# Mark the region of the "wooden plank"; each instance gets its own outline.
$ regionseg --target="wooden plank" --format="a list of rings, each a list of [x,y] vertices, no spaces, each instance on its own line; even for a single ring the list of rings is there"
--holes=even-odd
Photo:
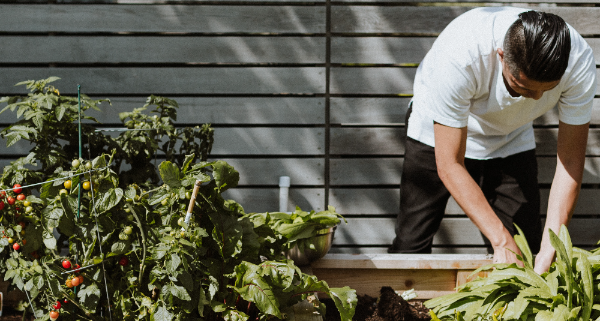
[[[137,37],[128,35],[118,37],[94,36],[5,36],[1,38],[4,45],[0,49],[0,62],[5,63],[186,63],[190,64],[205,63],[325,63],[325,38],[319,37],[204,37],[200,36],[190,37],[175,36],[165,37]]]
[[[404,154],[405,130],[402,128],[331,128],[331,140],[330,153],[333,155],[395,155],[399,156]]]
[[[399,210],[399,204],[400,192],[399,188],[330,188],[330,204],[336,207],[337,211],[343,215],[349,214],[356,215],[389,215],[396,216]],[[575,216],[597,215],[600,207],[600,190],[595,188],[585,188],[580,191],[579,199],[574,211]],[[465,213],[456,203],[451,197],[445,211],[449,215],[461,215]],[[541,214],[547,213],[547,204],[549,193],[549,188],[543,188],[540,190],[541,198]]]
[[[358,247],[350,245],[346,246],[338,246],[334,244],[328,253],[335,254],[387,254],[388,246],[390,245],[386,245],[363,247]],[[477,247],[469,246],[471,247],[449,246],[440,246],[434,245],[432,249],[432,254],[480,254],[484,255],[488,253],[486,248],[482,246]]]
[[[278,158],[274,159],[248,158],[234,159],[236,158],[217,158],[225,161],[234,167],[240,174],[239,186],[250,185],[279,185],[279,176],[289,176],[292,186],[303,185],[324,185],[324,158]]]
[[[334,37],[331,41],[331,61],[334,63],[394,64],[403,63],[420,63],[431,47],[436,38],[432,37],[416,37],[412,38],[406,37]]]
[[[401,270],[385,269],[381,270],[365,269],[313,269],[313,274],[320,280],[325,280],[330,287],[338,287],[349,286],[356,291],[358,295],[366,295],[377,297],[382,286],[390,286],[396,291],[401,292],[414,289],[420,299],[429,298],[447,294],[453,292],[456,285],[456,272],[452,270]]]
[[[375,128],[371,127],[364,128],[342,127],[342,128],[331,128],[331,154],[336,155],[403,155],[404,151],[405,132],[404,128]],[[534,131],[536,139],[536,152],[538,156],[555,156],[558,129],[554,128],[538,128]],[[596,156],[600,155],[600,130],[596,128],[592,128],[588,137],[588,141],[586,155],[591,156]]]
[[[214,143],[211,154],[215,157],[222,157],[234,155],[316,155],[323,154],[324,148],[324,128],[237,128],[220,128],[216,133],[214,139]],[[30,151],[31,147],[28,141],[20,140],[9,148],[0,148],[0,155],[26,155]],[[0,138],[0,146],[6,146],[4,140]]]
[[[476,7],[442,6],[332,6],[332,31],[336,33],[365,33],[420,34],[437,35],[455,18],[461,14]],[[582,35],[594,35],[600,33],[600,27],[597,23],[597,18],[600,14],[600,8],[594,7],[540,7],[517,4],[518,7],[538,9],[559,15]]]
[[[63,5],[42,4],[38,5],[4,4],[0,6],[0,29],[4,32],[74,32],[78,33],[93,32],[209,33],[325,33],[325,17],[326,9],[322,6],[214,5],[179,5],[175,4],[153,5]]]
[[[540,7],[546,7],[551,6],[554,4],[587,4],[589,5],[592,0],[551,0],[553,1],[545,0],[511,0],[510,3],[539,3]],[[376,0],[339,0],[336,2],[349,3],[356,3],[354,2],[366,3],[391,4],[389,5],[397,4],[397,2],[389,0],[384,1]],[[430,2],[439,3],[453,3],[458,1],[456,0],[403,0],[402,3],[432,3]],[[503,0],[488,0],[484,3],[494,4],[498,4],[505,5],[507,1]],[[470,3],[481,3],[481,0],[462,0],[459,2]],[[139,0],[142,1],[148,1],[146,0]]]
[[[461,255],[427,254],[362,254],[358,255],[336,254],[328,254],[311,264],[311,269],[411,269],[434,270],[461,270],[476,269],[482,266],[492,263],[492,256],[488,255],[465,254]]]
[[[406,111],[411,98],[410,97],[378,98],[367,97],[363,98],[349,97],[333,97],[331,100],[331,124],[338,124],[343,126],[348,125],[372,126],[383,125],[395,125],[399,126],[404,124]],[[558,110],[555,108],[534,120],[534,125],[558,125]],[[591,124],[595,125],[600,123],[600,98],[596,98],[593,102]]]
[[[413,85],[416,69],[411,67],[404,68],[390,67],[358,67],[350,68],[336,67],[331,69],[331,92],[337,94],[392,94],[413,95]],[[600,68],[596,73],[600,76]],[[600,89],[600,81],[596,87]]]
[[[258,125],[281,124],[325,124],[325,99],[312,97],[172,97],[179,105],[177,112],[177,120],[173,123],[192,125],[204,123],[210,123],[214,125],[225,124],[236,124],[243,125],[247,124]],[[131,112],[135,108],[141,108],[146,102],[146,98],[140,97],[112,97],[109,104],[105,102],[99,105],[100,111],[90,109],[86,111],[86,115],[94,117],[102,124],[108,127],[123,127],[118,114],[124,112]],[[0,118],[0,126],[6,126],[17,121],[16,112],[5,111]],[[145,113],[150,115],[155,106],[149,106]],[[94,96],[90,99],[106,99],[106,97]],[[0,110],[6,106],[6,104],[0,104]],[[59,91],[63,91],[62,86],[58,85]]]
[[[430,49],[436,37],[333,37],[331,43],[331,61],[334,63],[357,64],[390,64],[413,63],[420,63]],[[600,38],[585,38],[586,42],[591,46],[595,57],[596,63],[600,64]]]
[[[413,84],[416,71],[416,68],[377,67],[351,68],[345,68],[335,67],[331,69],[331,93],[340,94],[412,94],[413,90]]]
[[[259,212],[274,212],[279,211],[279,188],[254,188],[250,189],[244,188],[234,188],[224,192],[222,196],[226,199],[232,199],[239,203],[244,209],[246,213]],[[291,211],[297,206],[306,211],[314,210],[319,211],[324,210],[324,189],[320,188],[290,188],[289,192],[288,209]]]
[[[339,98],[335,97],[330,100],[330,120],[332,124],[336,124],[349,125],[354,124],[358,125],[399,124],[404,124],[405,120],[406,111],[411,98],[406,97],[390,98]]]
[[[203,123],[220,124],[251,124],[255,125],[282,124],[325,124],[325,102],[324,98],[306,97],[173,97],[179,106],[177,113],[178,117],[174,124],[199,124]],[[112,127],[122,127],[119,117],[120,112],[130,112],[145,105],[147,97],[110,97],[110,104],[104,102],[99,105],[100,111],[90,109],[86,111],[86,115],[94,117],[102,124]],[[17,121],[16,112],[5,111],[0,118],[0,126],[11,124]],[[145,113],[151,116],[155,106],[149,106]],[[62,92],[63,88],[58,80],[56,87]],[[92,96],[91,99],[106,99],[106,97]],[[0,110],[7,105],[0,104]]]
[[[21,94],[26,93],[24,86],[14,87],[16,83],[26,80],[44,79],[50,76],[61,77],[61,82],[56,84],[65,90],[62,94],[77,94],[77,85],[81,85],[81,92],[89,95],[122,94],[167,95],[182,94],[238,94],[307,93],[325,93],[325,69],[320,67],[247,67],[243,68],[229,67],[165,68],[135,68],[131,67],[115,68],[70,68],[66,67],[48,68],[41,68],[13,67],[15,68],[0,68],[3,76],[0,80],[0,92],[4,94]]]
[[[335,232],[333,244],[337,246],[354,245],[371,246],[373,245],[386,246],[390,244],[395,236],[394,229],[396,218],[347,218],[348,224],[340,224]],[[463,218],[443,218],[440,228],[434,237],[433,241],[435,245],[446,245],[465,246],[484,245],[483,238],[480,232],[477,228],[467,217]],[[577,246],[594,246],[600,238],[598,231],[600,227],[600,220],[591,218],[582,218],[574,217],[569,226],[569,230],[573,243]]]
[[[401,180],[401,174],[403,163],[403,158],[399,157],[385,157],[383,158],[335,158],[330,160],[330,184],[337,186],[349,186],[354,185],[358,186],[381,185],[399,185]],[[552,183],[557,162],[555,157],[540,157],[538,160],[538,177],[539,183],[546,184]],[[585,167],[583,175],[583,184],[600,184],[600,159],[597,157],[587,157],[585,163]]]

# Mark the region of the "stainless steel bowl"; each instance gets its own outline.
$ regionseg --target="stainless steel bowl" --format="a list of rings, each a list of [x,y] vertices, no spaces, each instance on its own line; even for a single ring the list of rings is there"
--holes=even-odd
[[[314,250],[305,246],[303,250],[300,250],[297,243],[289,250],[285,253],[288,259],[292,259],[297,266],[303,266],[308,265],[312,262],[321,258],[327,254],[330,249],[332,244],[336,226],[330,228],[319,230],[315,236],[308,239],[308,241],[304,243],[313,244],[315,248]]]

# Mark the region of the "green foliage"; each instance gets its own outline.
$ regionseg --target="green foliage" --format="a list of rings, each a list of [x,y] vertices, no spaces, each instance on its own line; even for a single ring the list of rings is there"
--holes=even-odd
[[[0,181],[0,189],[9,189],[14,183],[27,184],[45,182],[38,188],[22,189],[27,198],[5,206],[0,212],[0,273],[16,287],[29,293],[33,307],[26,300],[20,306],[26,314],[34,310],[39,320],[48,320],[50,307],[58,300],[68,300],[60,310],[61,320],[106,320],[110,312],[113,320],[247,320],[253,313],[263,320],[285,317],[294,303],[320,292],[330,295],[336,302],[343,320],[351,320],[356,302],[355,290],[347,288],[329,288],[326,283],[303,273],[289,261],[261,261],[260,253],[275,251],[271,243],[261,241],[273,230],[256,228],[237,202],[223,198],[221,192],[238,185],[239,173],[224,161],[206,161],[214,136],[210,126],[177,132],[172,123],[176,118],[177,102],[152,95],[144,107],[120,115],[126,127],[151,130],[128,131],[115,138],[96,133],[92,127],[83,130],[89,142],[83,148],[104,152],[94,159],[75,161],[77,145],[70,133],[77,112],[71,98],[60,96],[58,90],[47,84],[55,78],[25,83],[33,92],[27,97],[1,99],[9,105],[2,110],[20,110],[24,113],[39,110],[44,127],[22,120],[2,131],[3,135],[31,141],[33,147],[29,155],[6,167]],[[56,143],[38,146],[38,137],[56,135]],[[168,158],[157,166],[151,163],[157,152],[162,152]],[[157,118],[141,113],[150,105],[156,105]],[[190,222],[186,223],[184,218],[190,204],[194,204]],[[83,284],[72,287],[75,277],[83,277]],[[132,164],[131,170],[121,171],[121,164]],[[66,259],[73,264],[66,269],[61,262]],[[198,183],[198,192],[195,198],[190,194]],[[38,160],[42,168],[28,169],[28,165],[35,166]],[[90,108],[98,102],[84,99]],[[8,190],[6,196],[16,196],[16,192]],[[17,251],[11,247],[16,243],[22,246]],[[255,308],[248,310],[251,302]]]
[[[309,212],[303,211],[298,207],[291,214],[279,212],[253,213],[244,215],[251,220],[255,227],[263,236],[262,241],[269,245],[264,247],[266,251],[260,253],[266,257],[275,259],[280,257],[281,253],[289,250],[297,245],[301,248],[309,248],[315,250],[314,244],[311,244],[309,240],[323,231],[336,226],[344,219],[340,214],[338,214],[333,206],[328,206],[327,210],[317,212],[313,211]]]
[[[555,321],[560,320],[597,320],[600,316],[600,305],[593,303],[600,301],[600,291],[598,284],[600,277],[600,250],[588,251],[573,247],[567,229],[563,224],[558,236],[551,230],[549,231],[551,242],[557,253],[556,258],[548,272],[538,275],[533,269],[533,262],[530,249],[520,229],[515,239],[523,255],[518,257],[523,261],[523,267],[513,264],[494,264],[480,268],[472,274],[487,270],[492,270],[487,277],[476,279],[466,284],[455,293],[426,301],[425,305],[432,310],[433,320],[492,320],[496,321],[509,320]]]

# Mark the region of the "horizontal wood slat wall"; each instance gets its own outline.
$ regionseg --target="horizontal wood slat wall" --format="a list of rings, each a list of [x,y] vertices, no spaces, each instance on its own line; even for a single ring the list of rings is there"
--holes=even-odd
[[[291,176],[289,211],[294,208],[321,210],[332,204],[349,220],[337,230],[332,253],[384,253],[394,235],[393,228],[399,202],[399,187],[404,148],[404,119],[417,65],[431,47],[436,37],[453,18],[477,6],[505,6],[504,1],[450,0],[395,1],[365,0],[294,0],[276,1],[254,0],[169,1],[157,0],[32,0],[0,1],[0,96],[25,93],[24,88],[12,86],[17,82],[54,76],[63,78],[55,84],[63,94],[75,94],[79,83],[83,92],[95,98],[109,98],[113,104],[102,103],[100,112],[89,112],[108,127],[120,126],[118,113],[142,106],[150,93],[177,99],[180,105],[177,126],[192,126],[211,122],[216,129],[212,158],[226,160],[240,170],[240,186],[227,192],[227,196],[238,201],[249,212],[278,210],[278,177]],[[599,239],[600,205],[600,96],[595,97],[582,192],[571,226],[575,245],[590,247]],[[600,4],[591,0],[514,0],[512,4],[559,14],[582,34],[595,51],[596,63],[600,66]],[[481,236],[454,201],[449,201],[446,218],[435,240],[435,253],[485,253]],[[543,205],[545,209],[556,162],[557,112],[551,111],[534,121]],[[2,140],[0,147],[0,167],[29,151],[28,143],[20,142],[8,149]],[[0,129],[17,121],[13,113],[5,113],[0,116]]]

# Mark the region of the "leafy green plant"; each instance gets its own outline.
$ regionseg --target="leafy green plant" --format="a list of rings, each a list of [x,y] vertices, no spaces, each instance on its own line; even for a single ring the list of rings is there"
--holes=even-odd
[[[563,224],[558,235],[549,230],[552,245],[556,250],[556,260],[547,271],[539,276],[533,269],[533,260],[531,252],[521,230],[514,238],[523,255],[518,257],[523,263],[523,267],[513,264],[492,264],[476,270],[473,274],[487,270],[492,270],[487,277],[476,279],[462,286],[456,293],[429,300],[424,304],[431,309],[434,320],[513,320],[533,320],[537,321],[552,320],[598,320],[600,316],[600,306],[594,303],[600,301],[600,291],[598,285],[600,278],[600,250],[588,251],[573,246],[567,229]]]
[[[25,314],[33,310],[38,321],[58,318],[68,320],[145,320],[246,320],[251,317],[263,320],[282,318],[293,304],[321,292],[334,298],[343,320],[351,320],[356,302],[355,290],[347,288],[329,288],[326,283],[303,273],[288,260],[262,262],[260,254],[269,244],[260,241],[265,231],[255,227],[237,202],[222,198],[223,191],[237,186],[240,174],[224,161],[205,161],[212,143],[212,130],[208,125],[199,130],[185,130],[178,134],[170,122],[175,119],[176,102],[152,96],[144,107],[121,115],[126,127],[150,130],[126,132],[114,138],[101,135],[90,129],[85,132],[96,137],[84,147],[107,152],[87,161],[75,157],[73,147],[60,150],[60,145],[50,145],[43,151],[58,155],[51,161],[44,161],[39,169],[28,169],[28,164],[34,164],[42,155],[33,138],[19,133],[33,132],[35,124],[19,121],[21,127],[10,126],[3,134],[29,140],[35,145],[29,155],[6,167],[1,179],[0,208],[0,273],[17,288],[27,293],[29,299],[21,304]],[[39,107],[38,97],[58,95],[58,91],[47,84],[50,80],[27,83],[36,89],[35,94],[24,98],[2,98],[8,105],[4,110],[31,110]],[[56,135],[62,135],[61,122],[45,111],[46,123]],[[157,151],[162,151],[167,159],[150,170],[152,158]],[[143,114],[148,104],[156,104],[160,117],[151,117]],[[126,171],[121,171],[121,165],[141,163]],[[190,203],[194,205],[189,222],[185,220]],[[202,157],[198,160],[194,154],[180,155],[184,151],[195,151]],[[71,101],[61,96],[46,100]],[[40,182],[44,184],[21,188],[15,182],[25,186]],[[41,137],[46,127],[36,127]],[[169,141],[159,144],[160,137],[167,137]],[[72,107],[62,114],[72,116]],[[181,139],[181,144],[170,143]],[[14,137],[8,144],[18,141]]]
[[[313,211],[307,212],[302,210],[298,207],[291,213],[276,212],[256,213],[245,214],[254,224],[255,228],[262,230],[265,237],[261,240],[269,245],[264,247],[269,251],[261,254],[267,257],[275,258],[283,252],[285,252],[297,245],[301,251],[305,248],[315,250],[314,244],[310,243],[310,239],[330,228],[335,227],[340,223],[342,218],[346,222],[342,215],[338,214],[333,206],[328,206],[327,210],[317,212]]]

